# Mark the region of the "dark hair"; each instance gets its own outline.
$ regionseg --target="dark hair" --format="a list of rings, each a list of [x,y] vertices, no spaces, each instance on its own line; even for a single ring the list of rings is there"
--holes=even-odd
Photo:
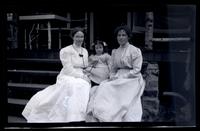
[[[132,38],[132,33],[130,29],[127,25],[121,25],[123,26],[118,26],[114,31],[114,36],[116,40],[117,35],[120,30],[124,30],[128,36],[129,40]]]
[[[71,38],[73,38],[75,34],[79,31],[83,32],[84,33],[84,37],[85,37],[85,33],[83,28],[79,27],[76,27],[72,29],[71,34],[70,33]]]
[[[95,46],[99,44],[103,46],[103,52],[105,53],[106,52],[107,54],[107,46],[106,44],[105,46],[106,42],[100,40],[96,40],[93,44],[92,47],[91,54],[96,54],[95,47]]]

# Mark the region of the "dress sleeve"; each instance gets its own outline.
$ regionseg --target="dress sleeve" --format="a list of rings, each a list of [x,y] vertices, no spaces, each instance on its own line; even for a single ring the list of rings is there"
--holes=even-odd
[[[132,78],[137,77],[140,73],[142,66],[143,59],[142,54],[140,49],[136,49],[138,50],[136,52],[132,52],[131,57],[131,61],[132,63],[131,64],[133,69],[128,72],[128,73],[123,75],[122,77],[125,78]]]
[[[110,65],[111,63],[111,56],[110,55],[106,53],[105,56],[105,60],[107,65]]]
[[[72,60],[72,54],[73,56],[72,52],[71,52],[68,50],[63,50],[63,48],[60,52],[60,59],[63,66],[62,70],[62,74],[63,73],[66,75],[73,76],[79,78],[83,78],[83,73],[80,73],[76,72],[76,71],[73,66],[72,63],[71,58]]]

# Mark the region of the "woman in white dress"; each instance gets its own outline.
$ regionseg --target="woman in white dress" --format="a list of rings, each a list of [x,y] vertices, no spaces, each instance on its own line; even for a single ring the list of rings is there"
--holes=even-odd
[[[89,62],[89,64],[87,70],[89,74],[89,78],[91,79],[92,85],[97,85],[101,83],[103,81],[109,78],[110,68],[109,70],[110,66],[110,60],[111,56],[107,53],[106,53],[105,49],[106,47],[106,43],[102,41],[98,40],[95,42],[94,43],[94,53],[90,55],[88,60]]]
[[[112,51],[111,60],[111,68],[110,79],[103,81],[96,89],[95,87],[92,95],[91,95],[87,111],[87,117],[86,121],[91,122],[140,122],[142,118],[142,114],[141,95],[143,94],[145,83],[142,76],[140,72],[141,70],[143,60],[141,50],[134,46],[129,43],[129,39],[131,35],[130,29],[125,26],[121,26],[115,29],[115,35],[119,44],[120,45],[118,49]]]
[[[89,98],[89,94],[91,86],[90,81],[86,74],[84,74],[84,70],[88,64],[88,53],[86,49],[82,47],[84,39],[84,34],[82,28],[75,28],[72,32],[73,44],[63,48],[60,51],[60,59],[62,63],[63,67],[58,76],[57,75],[57,80],[55,84],[45,88],[44,90],[40,91],[33,96],[27,104],[23,110],[22,114],[27,120],[27,122],[66,122],[85,121],[86,111],[87,106]]]

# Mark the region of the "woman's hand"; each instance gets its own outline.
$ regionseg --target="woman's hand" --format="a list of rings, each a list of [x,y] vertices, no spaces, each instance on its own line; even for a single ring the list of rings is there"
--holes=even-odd
[[[83,79],[90,83],[91,82],[88,76],[87,75],[83,75],[83,78],[81,79]]]

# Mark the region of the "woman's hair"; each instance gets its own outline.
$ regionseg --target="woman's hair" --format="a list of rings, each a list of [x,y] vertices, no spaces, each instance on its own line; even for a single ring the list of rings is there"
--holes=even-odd
[[[83,32],[84,33],[84,37],[85,37],[85,33],[83,28],[79,27],[76,27],[72,29],[71,34],[70,33],[71,38],[73,38],[75,34],[79,31]]]
[[[129,41],[132,37],[132,33],[129,27],[125,25],[121,25],[123,26],[118,26],[114,31],[114,37],[116,40],[117,36],[117,35],[120,30],[124,30],[128,36]]]

